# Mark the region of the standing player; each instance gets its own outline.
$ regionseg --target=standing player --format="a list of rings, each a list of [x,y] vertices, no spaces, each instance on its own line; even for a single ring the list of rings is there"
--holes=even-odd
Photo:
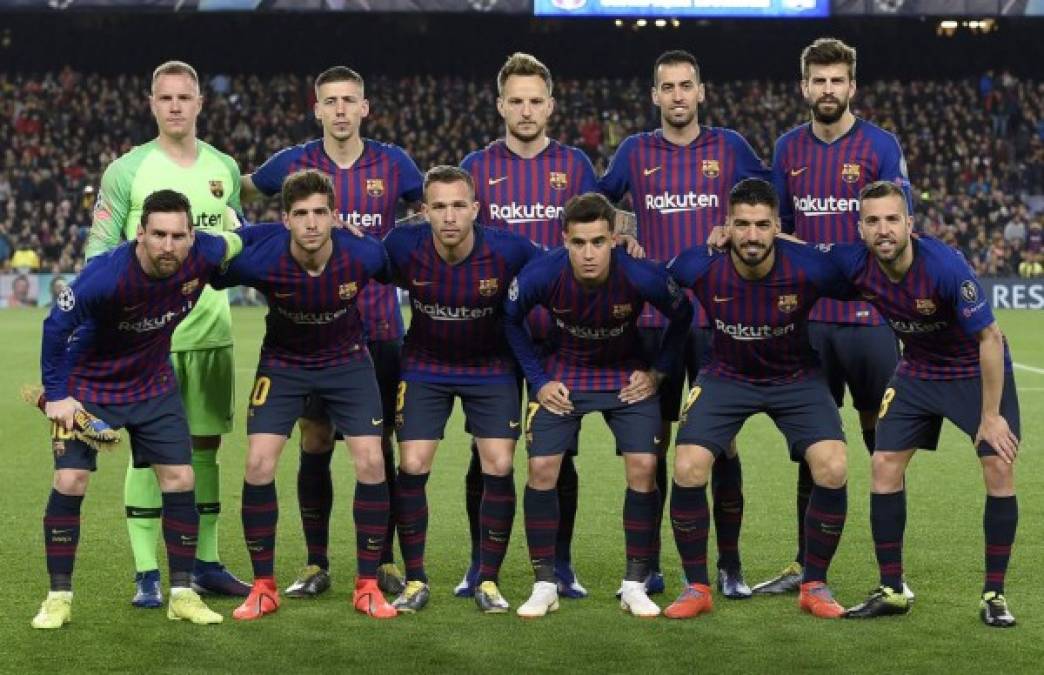
[[[554,108],[552,76],[548,68],[533,56],[519,52],[510,56],[497,74],[497,110],[505,124],[504,138],[468,155],[460,165],[472,175],[480,208],[479,221],[488,224],[500,224],[545,248],[561,246],[561,215],[565,203],[574,196],[596,190],[597,178],[588,156],[578,148],[561,144],[547,136],[547,125]],[[581,598],[588,594],[577,579],[571,563],[571,546],[578,501],[578,479],[573,458],[575,446],[565,456],[557,485],[561,516],[555,559],[559,592],[566,597]],[[475,444],[465,483],[466,502],[471,536],[471,564],[464,578],[454,591],[459,596],[472,595],[478,577],[480,546],[479,506],[483,490],[482,472]],[[529,317],[528,324],[532,337],[542,344],[549,334],[550,320],[546,311],[538,307]]]
[[[847,511],[846,450],[840,417],[818,368],[818,358],[808,343],[807,322],[812,305],[823,295],[850,296],[850,289],[839,269],[806,246],[792,242],[774,240],[780,229],[777,194],[768,180],[750,179],[739,182],[729,194],[728,252],[708,254],[703,246],[691,248],[669,264],[670,273],[683,286],[692,290],[712,321],[715,329],[710,358],[688,395],[677,440],[674,482],[671,499],[671,522],[689,586],[664,613],[671,618],[690,618],[713,609],[706,564],[708,519],[705,486],[715,458],[725,453],[747,418],[761,412],[768,414],[787,439],[791,457],[803,457],[811,467],[815,483],[806,517],[807,557],[799,604],[801,609],[821,618],[839,618],[844,611],[826,586],[826,574],[843,530]]]
[[[621,591],[621,607],[636,616],[655,617],[661,610],[646,594],[645,581],[649,577],[659,502],[655,478],[659,406],[657,388],[682,348],[692,317],[692,306],[659,264],[634,259],[614,246],[614,208],[602,195],[590,193],[569,200],[562,217],[565,247],[530,265],[512,283],[505,306],[507,338],[529,381],[530,397],[525,423],[530,456],[524,503],[527,542],[536,580],[530,598],[516,611],[524,618],[537,618],[559,607],[554,561],[559,512],[556,484],[564,453],[573,447],[584,414],[601,411],[624,458],[627,483],[623,511],[627,564]],[[654,361],[643,359],[637,333],[637,317],[647,301],[670,319]],[[550,310],[554,324],[549,340],[556,346],[541,360],[524,325],[526,315],[538,304]]]
[[[362,76],[345,66],[335,66],[321,73],[315,80],[315,115],[323,129],[323,138],[277,152],[252,174],[243,177],[244,196],[279,194],[285,177],[300,169],[316,169],[330,176],[335,188],[335,209],[341,220],[379,239],[394,227],[398,202],[419,202],[423,178],[412,159],[399,147],[363,138],[360,125],[369,112]],[[319,404],[313,401],[301,422],[301,449],[298,479],[298,500],[307,548],[307,566],[285,592],[291,597],[315,596],[329,589],[330,583],[327,550],[333,493],[330,465],[334,444],[334,430]],[[383,402],[383,448],[388,485],[394,485],[394,457],[392,445],[395,393],[400,375],[399,364],[403,326],[395,287],[373,282],[361,292],[358,303]],[[382,591],[399,594],[405,585],[401,574],[395,567],[392,550],[395,515],[392,511],[378,575]]]
[[[633,135],[622,142],[598,188],[615,201],[630,193],[634,204],[639,239],[651,260],[667,262],[691,246],[703,244],[714,227],[726,222],[728,193],[737,182],[748,177],[768,178],[768,172],[745,139],[733,130],[699,125],[698,108],[704,100],[704,88],[695,56],[685,51],[667,51],[657,58],[653,71],[652,102],[660,109],[661,129]],[[738,547],[743,508],[740,461],[733,448],[719,456],[715,464],[713,485],[715,526],[719,553],[719,586],[728,597],[749,597],[750,591],[743,579]],[[661,389],[662,421],[657,479],[662,501],[667,497],[666,451],[670,444],[671,422],[677,421],[686,374],[692,382],[707,352],[711,335],[704,310],[696,306],[693,329],[684,349],[684,361],[675,372],[668,373]],[[654,354],[665,320],[655,309],[646,307],[639,322],[643,349]],[[663,579],[659,566],[659,538],[657,534],[653,571],[648,584],[649,592],[663,592]]]
[[[226,232],[222,238],[195,234],[190,203],[183,194],[163,189],[142,199],[135,243],[123,245],[90,261],[74,282],[61,292],[44,324],[41,365],[47,403],[45,412],[51,420],[55,475],[43,522],[50,592],[32,622],[34,628],[57,629],[71,620],[72,576],[81,525],[81,508],[91,472],[95,470],[97,452],[69,434],[76,412],[84,409],[118,427],[126,427],[131,437],[131,465],[154,473],[160,489],[162,526],[168,556],[171,588],[167,618],[201,624],[221,623],[222,617],[208,608],[190,587],[200,522],[194,492],[190,433],[170,357],[171,338],[178,324],[193,314],[211,274],[242,248],[239,238]]]
[[[425,605],[430,594],[423,561],[428,519],[426,488],[435,453],[457,396],[461,399],[468,427],[475,436],[482,465],[481,536],[479,574],[473,597],[483,613],[504,613],[509,606],[497,587],[499,570],[508,545],[515,512],[515,491],[512,466],[519,426],[520,394],[514,360],[504,340],[502,304],[510,282],[527,262],[540,254],[540,249],[523,236],[476,224],[478,209],[471,175],[458,167],[440,166],[426,172],[423,211],[430,224],[400,226],[384,238],[394,280],[410,292],[412,319],[403,346],[403,379],[399,386],[396,414],[400,455],[397,491],[400,539],[407,578],[406,589],[393,604],[400,611],[416,612]]]
[[[157,138],[128,152],[110,165],[104,172],[86,248],[87,259],[116,247],[121,241],[134,239],[145,197],[158,189],[172,188],[186,195],[191,203],[195,227],[208,232],[236,227],[225,214],[228,208],[239,210],[240,176],[234,160],[196,137],[196,123],[203,103],[196,71],[186,63],[173,61],[162,64],[153,72],[150,108],[159,128]],[[216,455],[222,435],[231,431],[234,402],[234,359],[228,294],[205,288],[195,308],[173,335],[171,357],[192,436],[192,459],[200,517],[198,555],[193,574],[193,586],[197,591],[244,597],[250,588],[228,572],[219,561],[216,521],[220,512],[219,471]],[[162,606],[156,546],[160,532],[161,494],[154,472],[135,468],[132,464],[127,471],[124,496],[128,528],[136,569],[135,606],[151,608]]]
[[[811,112],[811,121],[789,131],[776,141],[772,171],[773,181],[779,195],[783,230],[811,243],[853,242],[858,238],[858,196],[861,188],[876,179],[894,181],[908,191],[905,163],[896,137],[851,113],[850,101],[855,92],[856,50],[837,39],[821,37],[804,50],[801,56],[802,92]],[[842,405],[846,384],[859,415],[863,438],[868,451],[873,453],[876,416],[887,381],[898,360],[896,339],[877,313],[867,302],[822,299],[812,311],[809,335],[814,348],[819,352],[825,375],[838,408]],[[794,562],[786,566],[779,576],[755,586],[754,593],[775,594],[796,591],[800,582],[805,538],[803,534],[804,516],[813,482],[807,463],[800,462],[797,495],[798,551]]]
[[[902,550],[906,519],[905,470],[917,448],[935,450],[944,417],[971,437],[982,466],[987,495],[983,520],[986,570],[980,610],[982,620],[991,627],[1015,626],[1004,595],[1004,581],[1018,520],[1013,472],[1019,444],[1020,415],[1010,355],[982,288],[962,254],[931,237],[911,238],[912,226],[905,193],[893,183],[880,180],[865,187],[860,195],[860,233],[865,243],[832,247],[827,255],[841,264],[851,281],[898,333],[904,345],[902,358],[882,398],[872,463],[871,526],[880,573],[880,587],[863,603],[847,611],[846,617],[865,618],[909,612],[910,602],[902,593]]]
[[[369,280],[387,277],[387,257],[379,242],[334,229],[334,187],[327,175],[312,169],[289,175],[282,187],[283,224],[255,226],[241,230],[247,249],[213,284],[220,287],[250,285],[263,293],[270,308],[248,415],[248,452],[242,498],[243,528],[255,578],[249,597],[232,613],[235,619],[252,620],[276,611],[280,603],[273,572],[278,504],[274,479],[279,456],[308,399],[318,399],[343,433],[356,470],[354,513],[358,574],[352,599],[355,609],[376,618],[393,618],[397,612],[384,599],[377,585],[377,569],[387,527],[389,496],[381,450],[382,411],[372,362],[365,346],[364,330],[356,304]]]

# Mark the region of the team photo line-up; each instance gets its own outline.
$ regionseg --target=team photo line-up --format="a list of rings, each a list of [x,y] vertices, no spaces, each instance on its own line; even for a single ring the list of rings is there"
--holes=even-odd
[[[497,584],[517,510],[513,464],[516,442],[523,433],[529,461],[521,509],[535,584],[516,614],[534,619],[559,609],[559,599],[587,596],[570,558],[579,487],[574,460],[583,416],[600,411],[613,435],[625,471],[622,609],[642,618],[661,615],[661,518],[668,516],[687,584],[662,615],[682,620],[713,611],[707,553],[711,519],[717,543],[717,593],[727,598],[794,593],[802,610],[820,618],[869,618],[909,612],[915,597],[902,572],[906,468],[916,449],[935,449],[944,418],[970,436],[986,483],[981,619],[987,626],[1014,626],[1003,583],[1019,517],[1012,472],[1019,445],[1019,411],[1008,347],[978,280],[960,253],[932,237],[913,235],[909,181],[896,137],[852,113],[857,52],[839,40],[821,37],[801,52],[800,83],[811,119],[778,138],[769,168],[735,130],[698,124],[705,91],[696,59],[686,51],[666,51],[653,63],[651,97],[661,116],[659,129],[626,137],[601,178],[583,151],[547,137],[554,102],[551,72],[528,53],[511,54],[495,80],[505,136],[452,165],[421,172],[402,148],[363,137],[361,126],[369,110],[361,75],[341,65],[315,78],[315,112],[323,137],[276,152],[253,173],[241,176],[235,160],[196,137],[202,101],[197,73],[184,61],[165,62],[154,71],[149,99],[159,135],[115,160],[103,173],[82,273],[61,292],[43,326],[41,407],[51,421],[55,473],[43,521],[50,590],[31,625],[56,629],[71,621],[73,571],[83,498],[98,455],[90,430],[126,428],[131,447],[124,498],[135,571],[135,607],[164,606],[156,543],[164,538],[169,570],[168,618],[206,625],[223,621],[200,597],[206,593],[243,597],[232,618],[251,621],[278,611],[283,597],[313,597],[330,589],[328,541],[333,495],[330,462],[336,441],[343,438],[353,462],[357,573],[351,601],[356,610],[377,619],[418,612],[431,598],[424,558],[429,514],[425,487],[455,399],[462,403],[473,456],[464,482],[472,561],[453,594],[473,599],[484,614],[510,610]],[[745,582],[738,547],[744,501],[737,434],[747,418],[763,411],[775,422],[798,469],[796,555],[777,576],[751,587]],[[216,454],[233,421],[234,359],[227,287],[252,286],[270,307],[247,415],[248,446],[240,515],[254,578],[248,585],[231,574],[218,557],[219,475]],[[834,599],[826,578],[847,514],[847,458],[839,409],[848,388],[872,466],[870,520],[881,583],[864,601],[847,609]],[[277,463],[295,424],[301,427],[297,492],[307,558],[301,574],[281,592],[274,577]],[[240,224],[241,200],[279,196],[282,223]],[[397,287],[409,293],[410,325],[402,324]],[[668,484],[667,451],[676,421],[674,468]],[[404,573],[395,561],[391,540],[397,530]]]

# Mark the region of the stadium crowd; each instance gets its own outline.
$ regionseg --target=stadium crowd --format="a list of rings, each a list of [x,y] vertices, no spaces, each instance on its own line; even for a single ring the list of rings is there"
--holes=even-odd
[[[899,135],[914,188],[917,228],[959,246],[981,276],[1043,276],[1044,268],[1044,81],[1017,80],[1008,73],[986,72],[981,78],[956,81],[871,81],[861,86],[853,103],[853,111]],[[116,157],[154,136],[145,76],[84,74],[68,69],[44,74],[0,73],[0,270],[75,272],[79,268],[101,171]],[[400,79],[373,77],[366,83],[371,112],[362,130],[366,136],[402,145],[422,169],[440,163],[456,163],[503,132],[492,77],[481,81],[456,77],[419,76]],[[214,75],[208,79],[199,135],[237,159],[244,174],[254,169],[276,150],[320,135],[311,112],[313,97],[310,79],[294,74],[271,77]],[[561,80],[555,84],[557,111],[550,125],[558,140],[584,148],[601,172],[624,136],[657,125],[645,80],[607,79]],[[771,160],[772,144],[781,133],[808,118],[796,82],[709,81],[700,116],[706,124],[732,127],[742,133],[766,161]],[[250,221],[278,219],[273,204],[246,204],[246,216]]]

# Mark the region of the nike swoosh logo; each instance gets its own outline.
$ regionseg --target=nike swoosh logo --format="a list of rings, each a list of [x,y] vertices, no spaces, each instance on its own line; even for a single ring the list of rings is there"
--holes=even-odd
[[[519,422],[515,421],[509,421],[508,426],[509,424],[509,428],[514,429],[518,427],[519,426]]]
[[[145,305],[147,303],[142,302],[135,305],[129,306],[125,306],[124,305],[123,310],[129,312],[129,311],[133,311]]]
[[[292,292],[284,292],[286,293],[278,292],[274,292],[273,295],[277,298],[288,298],[293,296],[295,294]]]
[[[805,172],[808,168],[806,165],[805,167],[801,167],[797,169],[790,169],[790,176],[795,177],[800,175]]]
[[[372,425],[377,426],[381,425],[383,421],[383,418],[371,418],[371,421]]]
[[[508,176],[504,176],[497,178],[488,178],[488,185],[493,186],[498,184],[508,179]]]
[[[434,282],[428,281],[423,281],[415,279],[411,282],[415,286],[421,287],[422,286],[429,286]]]
[[[643,175],[648,176],[653,174],[662,169],[661,165],[657,166],[643,169]]]
[[[713,301],[717,303],[722,303],[731,301],[734,298],[730,296],[728,297],[720,297],[715,295],[714,297],[713,295]]]
[[[552,311],[556,314],[566,314],[571,312],[571,309],[566,308],[566,309],[554,307],[553,306]]]
[[[654,445],[658,445],[661,443],[661,439],[659,437],[655,437],[654,435],[653,442],[654,440]]]

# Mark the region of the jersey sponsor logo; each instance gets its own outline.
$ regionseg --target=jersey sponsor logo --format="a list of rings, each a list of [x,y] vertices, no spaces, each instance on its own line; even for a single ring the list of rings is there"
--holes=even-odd
[[[605,340],[615,338],[623,335],[627,328],[628,323],[620,324],[616,326],[595,328],[568,324],[556,317],[555,322],[558,327],[572,336],[577,338],[591,340]]]
[[[369,197],[379,197],[383,195],[385,191],[385,186],[383,178],[368,178],[366,181],[366,192]]]
[[[198,278],[184,283],[181,287],[181,293],[184,295],[190,295],[194,292],[199,288],[200,282]]]
[[[206,228],[210,229],[219,228],[223,229],[223,216],[220,214],[214,214],[203,212],[198,212],[194,220],[194,227],[201,228]]]
[[[758,326],[741,323],[727,324],[720,319],[715,319],[715,328],[719,331],[738,341],[757,341],[786,336],[794,332],[796,328],[794,322],[783,326],[771,326],[766,324]]]
[[[857,164],[844,163],[841,170],[841,178],[844,182],[851,183],[855,183],[859,181],[861,176],[861,166]]]
[[[489,203],[489,210],[491,219],[497,219],[512,223],[517,223],[555,220],[560,219],[564,209],[560,206],[548,203],[522,204],[513,201],[506,204]]]
[[[647,168],[643,168],[643,175],[647,177],[661,170],[663,165],[658,165],[656,166]]]
[[[68,312],[74,308],[75,304],[75,295],[71,286],[66,286],[59,294],[56,303],[60,310]]]
[[[794,210],[801,213],[807,217],[816,217],[859,212],[859,200],[855,198],[839,198],[832,195],[825,197],[816,197],[812,195],[806,195],[802,197],[795,195],[793,198]]]
[[[790,169],[789,173],[791,177],[796,177],[804,173],[808,168],[808,166],[802,166],[804,167],[794,168]]]
[[[646,195],[644,205],[647,210],[657,210],[665,214],[693,211],[708,208],[717,208],[721,204],[718,194],[698,193],[690,191],[680,195],[665,191],[661,194],[653,195]]]
[[[978,289],[974,281],[970,280],[966,280],[961,284],[960,293],[963,300],[970,303],[977,301],[979,296]]]
[[[412,302],[414,309],[437,321],[468,321],[492,317],[494,313],[494,307],[485,307],[479,308],[463,306],[453,307],[443,305],[439,303],[424,303],[414,297]]]
[[[494,186],[498,184],[507,180],[510,177],[507,175],[495,178],[491,177],[488,180],[488,186]]]
[[[927,322],[887,319],[894,331],[910,334],[923,334],[935,332],[947,328],[948,324],[946,321]]]
[[[188,312],[192,309],[194,303],[188,300],[178,311],[170,310],[157,317],[145,317],[136,321],[121,321],[117,326],[117,330],[133,332],[141,334],[157,330],[163,329],[180,316]]]
[[[704,176],[708,178],[717,178],[720,174],[720,162],[716,159],[704,159],[701,163],[701,170]]]
[[[918,313],[925,315],[930,315],[935,313],[937,308],[935,302],[930,298],[919,298],[915,300],[915,307]]]
[[[631,303],[624,304],[614,304],[612,308],[612,316],[617,319],[622,319],[631,315],[633,311],[633,307]]]
[[[718,303],[724,303],[729,302],[734,298],[731,296],[722,296],[712,295],[713,302]]]
[[[224,185],[223,181],[219,179],[211,180],[208,181],[211,194],[216,198],[219,199],[223,198],[224,194]]]
[[[340,214],[342,222],[346,224],[364,228],[381,228],[383,223],[382,214],[362,213],[355,211],[350,212],[344,212]]]
[[[499,280],[496,278],[490,278],[488,279],[480,279],[478,289],[480,295],[486,297],[493,297],[499,292]]]
[[[412,282],[413,285],[419,287],[430,286],[434,282],[430,281],[424,281],[416,279],[413,279]]]
[[[339,319],[347,314],[348,308],[342,308],[329,312],[316,312],[292,311],[276,305],[275,310],[285,318],[293,323],[301,325],[323,325],[331,323]]]
[[[338,285],[338,296],[343,300],[348,301],[354,298],[358,292],[358,285],[355,281]]]
[[[552,171],[549,174],[549,183],[551,188],[557,190],[564,190],[568,185],[568,178],[567,173]]]
[[[799,303],[798,294],[786,294],[778,297],[777,306],[779,310],[785,313],[789,313],[795,310]]]

